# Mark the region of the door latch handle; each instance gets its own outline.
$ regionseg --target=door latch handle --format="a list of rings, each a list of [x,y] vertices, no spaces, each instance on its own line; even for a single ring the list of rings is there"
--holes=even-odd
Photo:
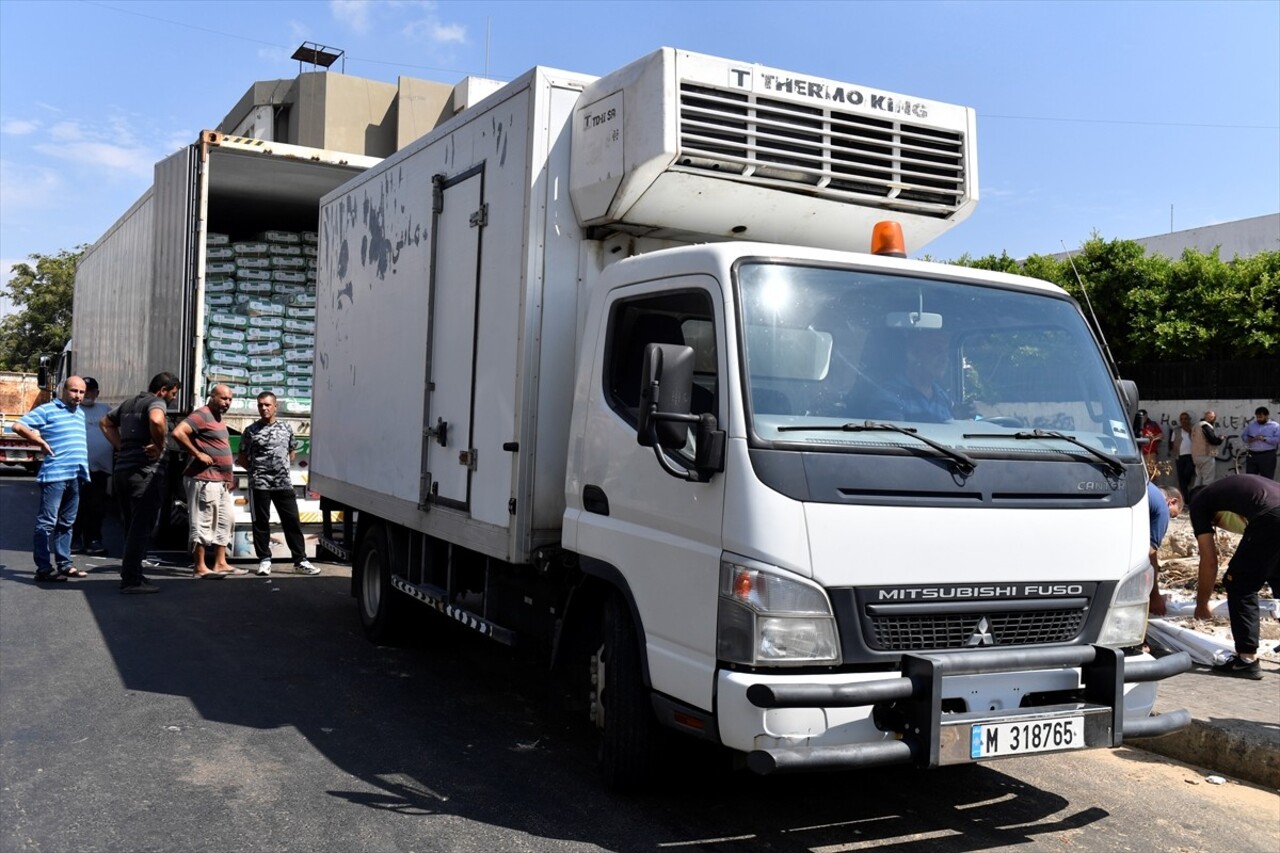
[[[424,434],[429,437],[434,438],[442,447],[447,445],[448,423],[441,418],[437,418],[437,423],[435,427],[428,427],[424,429]]]

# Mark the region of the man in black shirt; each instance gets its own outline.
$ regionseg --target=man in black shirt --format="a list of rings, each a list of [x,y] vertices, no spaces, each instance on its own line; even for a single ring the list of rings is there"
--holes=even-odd
[[[167,407],[177,396],[182,384],[173,373],[163,372],[153,377],[148,390],[114,408],[101,419],[100,428],[116,452],[113,483],[122,514],[126,535],[121,567],[121,592],[127,594],[155,593],[160,590],[142,574],[142,562],[151,535],[164,505],[167,470],[165,448],[167,433]]]
[[[1263,677],[1256,657],[1260,640],[1258,593],[1264,583],[1270,583],[1274,594],[1280,586],[1280,483],[1255,475],[1244,474],[1225,478],[1198,491],[1190,503],[1190,517],[1200,555],[1195,618],[1210,619],[1208,604],[1217,575],[1218,559],[1214,533],[1214,526],[1230,529],[1244,523],[1243,536],[1223,578],[1228,597],[1228,608],[1236,655],[1212,669],[1219,674],[1256,679]]]

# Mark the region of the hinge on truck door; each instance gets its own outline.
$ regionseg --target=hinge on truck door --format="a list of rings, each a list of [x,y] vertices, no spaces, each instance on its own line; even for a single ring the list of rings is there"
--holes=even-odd
[[[482,203],[477,211],[472,214],[469,219],[471,227],[483,227],[487,226],[487,219],[488,203]]]
[[[441,174],[437,174],[432,176],[432,209],[434,214],[440,214],[443,210],[443,197],[445,176]]]
[[[459,463],[471,471],[475,471],[477,466],[477,451],[475,448],[459,452]]]
[[[418,504],[418,509],[423,511],[430,509],[432,500],[434,496],[438,491],[438,486],[432,480],[429,470],[420,476],[420,496]]]

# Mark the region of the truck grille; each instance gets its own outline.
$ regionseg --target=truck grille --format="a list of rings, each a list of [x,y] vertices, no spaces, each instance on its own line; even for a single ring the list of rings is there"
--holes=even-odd
[[[1084,607],[1076,609],[1052,609],[1009,612],[919,615],[872,616],[867,619],[868,641],[873,649],[887,651],[916,651],[938,649],[958,649],[980,645],[974,638],[990,638],[981,645],[1010,646],[1068,642],[1079,636],[1085,623],[1086,611]]]
[[[927,127],[894,118],[869,117],[827,107],[818,107],[683,82],[680,93],[680,141],[676,167],[701,173],[712,172],[725,178],[853,202],[875,200],[875,204],[938,217],[950,216],[966,200],[965,138],[962,132]]]

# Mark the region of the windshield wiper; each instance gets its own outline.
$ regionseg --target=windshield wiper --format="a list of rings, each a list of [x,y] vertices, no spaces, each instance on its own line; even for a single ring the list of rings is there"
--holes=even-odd
[[[911,437],[925,444],[950,460],[961,475],[968,476],[976,467],[976,460],[962,452],[919,434],[915,428],[908,428],[889,423],[875,422],[869,420],[861,423],[847,423],[840,425],[791,425],[778,427],[778,432],[801,431],[833,431],[850,432],[873,431],[890,431]]]
[[[1104,463],[1104,469],[1113,475],[1118,476],[1124,473],[1125,469],[1124,463],[1117,457],[1099,450],[1074,437],[1060,432],[1036,429],[1029,432],[1024,431],[1011,434],[1005,433],[965,433],[963,438],[1011,438],[1019,440],[1028,440],[1052,438],[1065,441],[1083,449]]]

